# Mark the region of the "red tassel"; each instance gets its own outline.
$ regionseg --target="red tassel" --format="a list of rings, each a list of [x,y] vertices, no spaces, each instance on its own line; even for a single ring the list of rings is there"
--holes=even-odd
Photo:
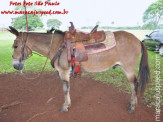
[[[72,65],[74,68],[75,62],[75,57],[73,57],[72,60]]]
[[[75,73],[80,73],[80,69],[79,65],[77,65],[75,71]]]
[[[78,64],[75,69],[75,73],[80,74],[81,73],[80,70],[80,66]],[[73,68],[75,65],[75,57],[72,57],[72,61],[71,61]]]

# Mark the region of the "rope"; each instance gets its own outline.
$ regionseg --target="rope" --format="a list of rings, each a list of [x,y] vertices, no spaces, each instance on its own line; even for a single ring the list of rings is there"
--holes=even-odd
[[[46,57],[34,51],[32,51],[32,54],[35,54],[41,57]]]

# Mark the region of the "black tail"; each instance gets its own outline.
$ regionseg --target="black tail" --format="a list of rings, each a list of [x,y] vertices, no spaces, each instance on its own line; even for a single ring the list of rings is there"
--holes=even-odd
[[[141,48],[142,52],[142,55],[139,68],[139,72],[138,76],[139,86],[141,94],[143,94],[144,90],[145,92],[146,85],[150,80],[150,71],[148,63],[148,55],[147,50],[143,43],[141,41],[141,46],[142,50]]]

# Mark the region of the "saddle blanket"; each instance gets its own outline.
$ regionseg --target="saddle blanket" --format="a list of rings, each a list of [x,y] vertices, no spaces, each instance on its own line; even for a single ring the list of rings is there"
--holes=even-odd
[[[105,32],[106,38],[103,42],[93,44],[85,45],[84,44],[87,54],[92,54],[99,53],[104,51],[109,50],[116,46],[116,42],[113,32],[109,31],[107,31]],[[95,40],[88,40],[92,42],[93,41]]]

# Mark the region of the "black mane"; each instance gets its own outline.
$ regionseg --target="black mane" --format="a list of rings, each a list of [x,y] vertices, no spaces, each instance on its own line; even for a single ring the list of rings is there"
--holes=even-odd
[[[60,30],[56,30],[55,29],[54,34],[64,34],[66,33]]]
[[[54,30],[54,34],[64,34],[66,33],[62,31],[54,28],[53,26],[50,30],[47,30],[47,33],[53,33]]]

